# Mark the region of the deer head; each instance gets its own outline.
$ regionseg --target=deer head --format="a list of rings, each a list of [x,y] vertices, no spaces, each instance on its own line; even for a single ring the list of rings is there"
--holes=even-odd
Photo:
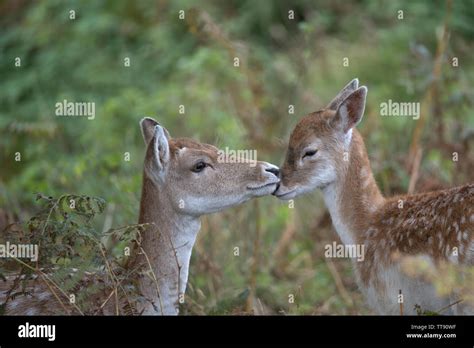
[[[367,90],[365,86],[358,88],[358,80],[354,79],[340,91],[338,95],[333,99],[325,109],[307,115],[299,122],[291,134],[286,157],[281,172],[281,182],[274,194],[280,199],[287,200],[318,188],[323,188],[334,182],[340,177],[339,173],[347,169],[348,161],[347,157],[353,134],[354,128],[361,120],[364,112]]]
[[[244,202],[252,198],[272,194],[279,182],[277,166],[264,162],[253,163],[244,159],[230,162],[221,161],[217,148],[211,145],[200,143],[194,140],[185,138],[171,138],[168,131],[151,118],[144,118],[141,122],[141,127],[144,139],[147,146],[145,161],[145,174],[159,190],[161,194],[167,197],[174,208],[182,214],[199,215],[216,212]]]

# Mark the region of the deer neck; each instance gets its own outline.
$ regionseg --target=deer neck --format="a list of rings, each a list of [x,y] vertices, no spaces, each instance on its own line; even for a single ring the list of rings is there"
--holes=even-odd
[[[354,129],[350,135],[352,139],[348,143],[347,155],[348,155],[347,161],[343,161],[343,166],[339,168],[336,181],[323,188],[324,199],[330,213],[335,229],[345,245],[359,243],[362,237],[362,233],[366,230],[375,213],[379,207],[383,205],[384,199],[379,190],[373,176],[364,143],[358,131]]]
[[[143,179],[142,194],[140,208],[139,223],[153,223],[143,232],[141,245],[143,250],[138,259],[145,272],[140,277],[138,285],[142,295],[147,299],[143,309],[143,314],[168,315],[177,315],[180,300],[184,298],[192,249],[198,232],[200,228],[200,221],[198,217],[181,214],[173,209],[172,199],[177,199],[162,192],[145,174]]]

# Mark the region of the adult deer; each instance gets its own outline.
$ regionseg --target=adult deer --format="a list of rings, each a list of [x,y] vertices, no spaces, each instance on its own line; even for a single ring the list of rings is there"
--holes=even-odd
[[[288,200],[317,188],[321,189],[334,226],[344,245],[364,245],[365,257],[363,262],[353,261],[358,284],[373,309],[382,314],[400,314],[399,291],[403,294],[404,307],[407,314],[415,314],[415,305],[430,311],[448,307],[444,313],[472,313],[472,306],[462,302],[458,305],[450,306],[454,301],[452,296],[444,297],[437,294],[432,283],[406,275],[401,268],[401,263],[405,256],[421,257],[435,269],[443,262],[454,263],[460,267],[474,265],[474,184],[441,191],[385,198],[381,194],[374,179],[362,137],[355,128],[361,120],[365,109],[367,90],[366,86],[358,87],[358,79],[354,80],[344,87],[325,109],[306,115],[297,125],[291,134],[285,161],[281,169],[281,182],[274,194],[282,200]]]
[[[142,234],[141,249],[131,266],[145,269],[138,277],[137,282],[141,295],[146,300],[136,304],[138,312],[148,315],[177,315],[179,304],[185,293],[192,249],[200,227],[200,216],[235,206],[253,198],[271,194],[277,188],[279,168],[266,162],[249,161],[243,158],[233,158],[231,162],[220,156],[217,147],[184,138],[171,138],[168,131],[151,118],[143,118],[140,124],[146,147],[139,218],[139,223],[149,225]],[[40,288],[31,289],[32,297],[20,296],[7,303],[6,314],[15,315],[58,314],[58,302],[43,283]],[[101,314],[114,314],[113,304],[103,308]],[[0,303],[4,294],[0,290]],[[104,303],[102,300],[93,302]],[[0,287],[6,286],[0,282]]]

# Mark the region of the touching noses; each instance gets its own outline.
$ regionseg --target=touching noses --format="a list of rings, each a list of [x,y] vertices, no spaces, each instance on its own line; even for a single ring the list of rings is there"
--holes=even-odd
[[[269,163],[264,163],[264,171],[272,174],[279,180],[275,182],[276,184],[276,186],[274,192],[271,194],[274,194],[279,187],[280,177],[279,178],[280,171],[278,167]]]
[[[277,177],[279,177],[279,172],[280,172],[278,167],[268,167],[270,168],[265,168],[265,171],[268,172],[272,173],[273,174]]]

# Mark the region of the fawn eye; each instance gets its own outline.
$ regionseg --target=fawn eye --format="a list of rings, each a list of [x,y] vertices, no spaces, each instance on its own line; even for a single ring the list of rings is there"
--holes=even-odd
[[[207,164],[205,162],[201,161],[197,163],[196,163],[191,170],[193,172],[198,173],[204,170],[207,166]]]
[[[303,156],[303,158],[308,157],[314,156],[317,152],[317,150],[308,150],[308,152],[307,150]]]

